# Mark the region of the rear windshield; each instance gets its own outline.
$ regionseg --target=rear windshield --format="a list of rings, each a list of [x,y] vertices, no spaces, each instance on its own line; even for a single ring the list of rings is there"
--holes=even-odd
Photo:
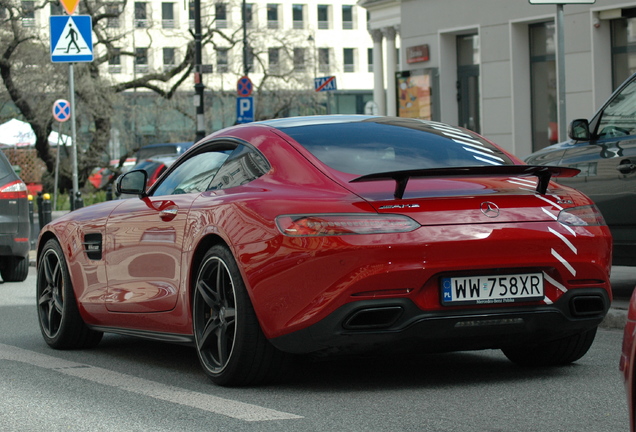
[[[454,128],[440,123],[415,121],[386,123],[370,121],[314,125],[305,125],[294,127],[280,127],[282,131],[290,136],[330,168],[347,173],[360,175],[383,172],[433,168],[468,166],[510,165],[514,163],[500,150],[478,136],[461,129]]]

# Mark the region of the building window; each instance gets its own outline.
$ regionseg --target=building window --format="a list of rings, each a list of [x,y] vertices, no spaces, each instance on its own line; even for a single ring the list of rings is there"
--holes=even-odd
[[[35,27],[35,1],[21,1],[22,15],[22,26],[27,27]]]
[[[270,74],[280,74],[280,48],[268,48],[268,70]]]
[[[355,49],[351,48],[344,48],[343,51],[343,58],[344,72],[347,73],[356,72],[355,67]]]
[[[64,10],[62,6],[59,1],[55,2],[51,2],[50,5],[50,15],[55,16],[63,15],[64,14]]]
[[[147,3],[143,2],[135,2],[134,7],[134,22],[135,28],[144,28],[149,27],[149,24],[147,12]]]
[[[279,4],[267,4],[267,25],[269,29],[279,29],[279,16],[278,12]]]
[[[174,5],[173,3],[165,2],[162,5],[162,28],[166,29],[170,29],[175,28]]]
[[[373,72],[373,48],[368,48],[367,51],[367,61],[368,69],[367,67],[368,72]]]
[[[114,48],[114,52],[113,53],[110,57],[108,61],[108,69],[110,73],[120,73],[122,72],[121,61],[121,54],[120,56],[121,49],[119,48]]]
[[[215,6],[215,22],[216,28],[223,29],[228,27],[227,8],[227,4],[223,3],[217,3]]]
[[[329,23],[329,5],[319,5],[317,6],[318,18],[318,29],[328,29],[330,28]]]
[[[195,2],[191,1],[189,2],[188,13],[189,25],[189,29],[194,29],[195,25],[195,10],[194,3]]]
[[[229,49],[225,48],[216,48],[216,59],[217,71],[220,73],[224,73],[229,71],[228,56]]]
[[[244,11],[242,6],[242,17],[244,18],[247,28],[253,28],[254,24],[253,17],[254,4],[245,4],[245,9]]]
[[[619,19],[611,20],[612,70],[612,82],[614,90],[618,86],[636,71],[636,18],[623,18]]]
[[[292,9],[293,29],[304,29],[305,27],[304,13],[305,5],[301,4],[292,4]]]
[[[531,106],[532,140],[533,152],[558,142],[557,85],[555,37],[555,24],[551,21],[529,25],[530,51]]]
[[[353,10],[353,6],[351,5],[343,5],[342,8],[342,13],[343,29],[347,30],[350,29],[354,29]]]
[[[135,48],[135,73],[149,73],[148,60],[148,48]]]
[[[108,3],[105,7],[105,12],[107,16],[106,27],[109,28],[120,28],[120,17],[121,11],[119,5],[116,3]]]
[[[330,49],[328,48],[319,48],[318,50],[318,54],[319,72],[324,73],[329,73],[330,71]]]
[[[297,71],[305,71],[306,69],[305,52],[305,48],[294,48],[293,52],[293,56],[294,70]]]
[[[172,47],[164,47],[163,50],[163,69],[164,71],[168,71],[174,68],[176,64],[176,59],[175,57],[176,49]]]

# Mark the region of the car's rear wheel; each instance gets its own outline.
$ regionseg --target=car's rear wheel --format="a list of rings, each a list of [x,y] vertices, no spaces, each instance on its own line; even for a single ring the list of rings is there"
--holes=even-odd
[[[541,344],[503,349],[502,350],[506,357],[515,363],[524,366],[550,366],[565,365],[573,362],[579,359],[585,355],[591,346],[595,338],[597,327],[586,331],[560,339]]]
[[[6,282],[21,282],[27,279],[29,268],[29,259],[22,257],[8,257],[3,259],[4,263],[0,267],[0,272],[2,279]]]
[[[101,340],[103,333],[92,330],[87,327],[80,315],[65,259],[60,244],[56,240],[52,239],[47,241],[42,250],[37,273],[37,288],[38,316],[41,332],[47,344],[56,349],[63,349],[86,348],[96,346]]]
[[[261,329],[235,260],[229,250],[225,247],[218,245],[211,248],[204,257],[198,271],[193,299],[193,324],[197,353],[205,372],[214,383],[227,386],[232,386],[256,384],[276,379],[286,366],[286,356],[269,343]]]

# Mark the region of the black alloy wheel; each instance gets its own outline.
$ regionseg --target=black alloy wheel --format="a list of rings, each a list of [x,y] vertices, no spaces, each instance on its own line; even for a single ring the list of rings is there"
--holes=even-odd
[[[59,243],[52,238],[45,245],[41,253],[37,274],[37,299],[39,324],[43,337],[49,346],[58,349],[86,348],[96,346],[101,340],[103,333],[91,330],[86,325],[80,315],[65,259]]]
[[[211,248],[206,254],[199,269],[194,288],[193,305],[193,327],[197,352],[204,371],[214,383],[226,386],[235,386],[257,384],[278,378],[286,363],[284,354],[272,346],[262,332],[236,263],[231,253],[226,247],[218,245]]]

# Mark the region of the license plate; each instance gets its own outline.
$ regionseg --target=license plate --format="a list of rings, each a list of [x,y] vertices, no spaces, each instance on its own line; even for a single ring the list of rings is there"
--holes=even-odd
[[[490,275],[480,276],[446,277],[441,279],[442,301],[443,305],[468,304],[485,304],[508,303],[542,300],[544,296],[544,282],[542,273],[527,273],[523,274]]]

